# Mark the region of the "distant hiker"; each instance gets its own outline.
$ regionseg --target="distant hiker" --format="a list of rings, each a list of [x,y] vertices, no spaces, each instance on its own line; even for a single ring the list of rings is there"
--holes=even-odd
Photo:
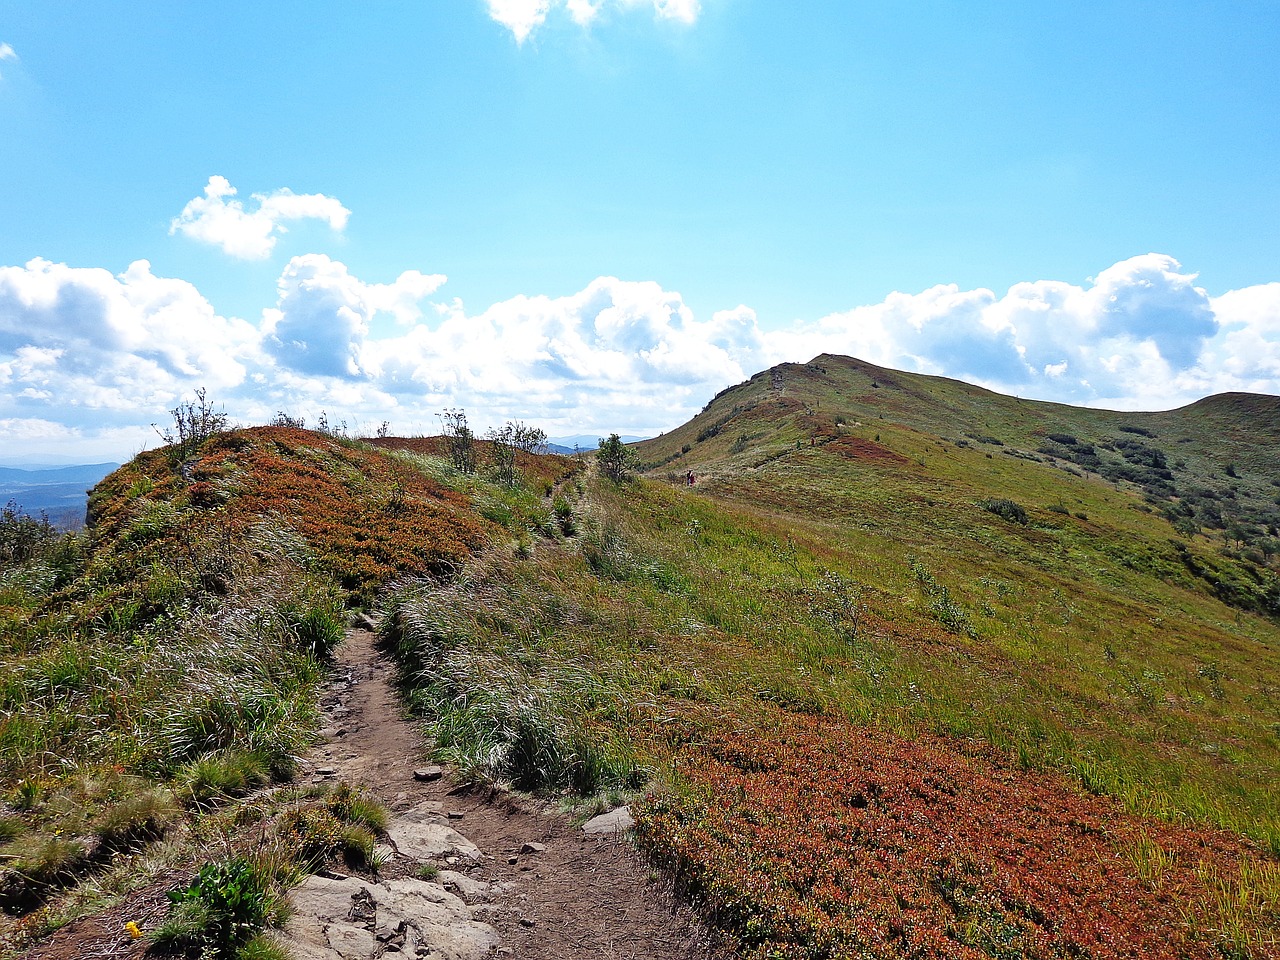
[[[687,485],[692,486],[695,484],[695,478],[694,474],[692,470],[687,472],[686,479]]]

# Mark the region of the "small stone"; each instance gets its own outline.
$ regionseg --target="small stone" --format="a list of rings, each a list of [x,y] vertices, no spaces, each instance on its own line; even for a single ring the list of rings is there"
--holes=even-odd
[[[414,779],[421,782],[432,782],[441,779],[443,775],[443,770],[439,765],[420,768],[414,770]]]
[[[449,811],[447,814],[447,818],[450,820],[460,820],[464,818],[465,814],[460,811]]]
[[[514,856],[509,856],[506,862],[511,865],[515,865],[518,861],[518,857]]]
[[[525,842],[519,850],[519,854],[524,854],[541,853],[545,852],[546,848],[544,844],[533,842]]]
[[[585,833],[599,835],[624,833],[636,824],[627,806],[623,806],[614,810],[596,817],[586,822],[582,828]]]
[[[315,772],[317,775],[327,777],[336,775],[337,769],[331,766],[324,766],[316,769]]]
[[[532,927],[535,925],[535,921],[533,919],[526,917],[521,917],[519,921],[520,925],[527,927]]]

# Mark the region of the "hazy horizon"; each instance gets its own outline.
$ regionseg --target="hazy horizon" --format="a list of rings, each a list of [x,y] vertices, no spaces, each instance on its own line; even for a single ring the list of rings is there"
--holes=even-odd
[[[716,392],[776,363],[836,352],[898,369],[944,375],[1022,397],[1125,410],[1166,410],[1229,389],[1280,395],[1280,187],[1272,166],[1280,145],[1279,7],[1093,10],[982,1],[952,10],[824,1],[785,9],[757,0],[453,0],[395,11],[233,3],[215,18],[150,0],[65,10],[22,0],[0,26],[0,254],[0,462],[120,461],[160,442],[151,426],[203,386],[234,422],[264,423],[278,413],[406,434],[436,432],[441,409],[464,407],[478,431],[518,418],[555,433],[655,435],[687,420]]]

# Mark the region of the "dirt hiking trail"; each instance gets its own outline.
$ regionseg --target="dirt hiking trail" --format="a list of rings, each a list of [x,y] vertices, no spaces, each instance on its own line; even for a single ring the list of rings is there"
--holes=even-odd
[[[712,936],[633,849],[625,835],[605,823],[600,833],[588,834],[551,804],[497,790],[459,786],[427,760],[422,734],[407,720],[392,684],[396,668],[377,649],[372,631],[352,628],[338,652],[322,707],[326,718],[321,744],[304,760],[296,782],[344,782],[365,788],[389,809],[388,830],[379,853],[386,859],[376,878],[334,869],[309,878],[290,894],[294,912],[282,938],[296,960],[352,960],[356,958],[405,957],[456,960],[508,957],[536,960],[726,960],[733,955],[714,945]],[[143,941],[131,941],[123,925],[130,919],[158,923],[167,905],[163,894],[175,881],[151,885],[108,913],[75,921],[23,956],[32,960],[142,957]]]

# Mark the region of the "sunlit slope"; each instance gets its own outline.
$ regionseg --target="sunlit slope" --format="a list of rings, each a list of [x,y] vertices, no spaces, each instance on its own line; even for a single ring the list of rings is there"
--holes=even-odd
[[[807,364],[780,364],[720,393],[690,422],[639,447],[648,461],[659,462],[677,456],[679,465],[695,465],[723,456],[742,434],[773,428],[780,435],[768,441],[822,438],[887,425],[911,428],[936,437],[991,445],[993,441],[1035,451],[1052,434],[1070,435],[1095,443],[1106,438],[1136,438],[1164,451],[1174,473],[1192,481],[1209,480],[1234,465],[1238,474],[1233,483],[1255,496],[1277,475],[1276,463],[1280,456],[1280,397],[1234,393],[1213,396],[1176,410],[1152,413],[1107,411],[1010,397],[953,379],[895,371],[849,357],[822,355]]]
[[[1008,398],[956,381],[890,371],[854,360],[824,356],[807,365],[782,365],[722,393],[691,423],[638,447],[656,477],[696,473],[695,494],[722,505],[744,528],[766,524],[785,551],[817,558],[850,583],[870,624],[862,634],[888,643],[904,672],[882,695],[893,712],[916,716],[943,732],[1005,745],[1032,764],[1065,765],[1108,792],[1139,797],[1190,811],[1210,805],[1224,815],[1241,796],[1256,814],[1273,808],[1280,765],[1280,588],[1273,541],[1280,514],[1280,398],[1240,395],[1214,397],[1178,411],[1145,415],[1089,410]],[[1216,508],[1217,527],[1179,512],[1187,499]]]
[[[1078,535],[1095,540],[1104,554],[1159,570],[1160,577],[1205,589],[1236,607],[1280,616],[1280,592],[1272,563],[1280,545],[1280,397],[1241,394],[1218,395],[1177,410],[1157,413],[1124,413],[1021,400],[953,380],[892,371],[849,358],[823,356],[806,365],[782,364],[720,394],[692,421],[637,448],[653,475],[678,478],[691,469],[704,485],[733,488],[806,514],[862,512],[860,524],[891,525],[910,535],[904,516],[928,517],[927,527],[971,524],[978,500],[1010,498],[1057,528],[1069,517]],[[1123,539],[1135,536],[1144,541],[1134,557]],[[868,491],[866,476],[883,478]],[[842,460],[848,468],[826,469]]]

